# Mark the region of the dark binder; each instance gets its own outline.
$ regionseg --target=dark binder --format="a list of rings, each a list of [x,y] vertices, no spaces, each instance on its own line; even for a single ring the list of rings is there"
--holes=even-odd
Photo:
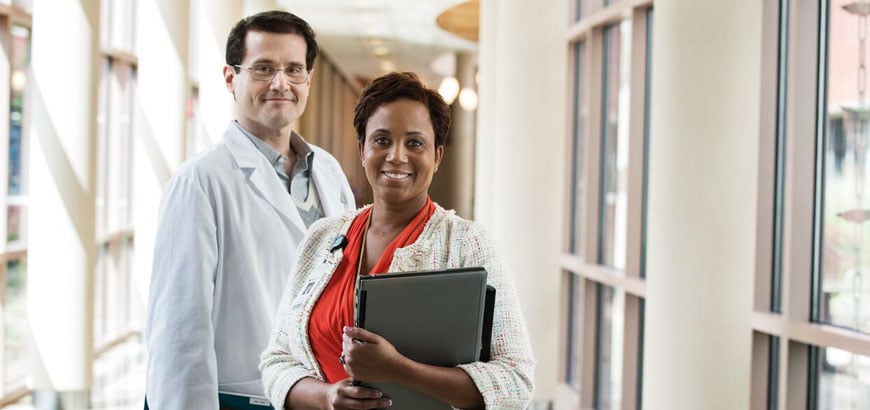
[[[485,298],[484,316],[483,320],[482,337],[481,336],[482,344],[479,359],[482,362],[489,362],[491,355],[491,338],[495,304],[496,290],[492,285],[487,285],[486,289]]]
[[[486,271],[479,267],[408,273],[398,273],[360,276],[357,283],[356,304],[356,326],[367,329],[384,337],[391,342],[400,353],[416,361],[441,366],[454,366],[489,358],[489,343],[494,303],[495,289],[486,285]],[[393,401],[392,409],[439,410],[452,408],[447,404],[404,385],[391,383],[367,383],[363,380],[354,382],[360,385],[377,388]],[[491,306],[487,313],[487,304]]]
[[[267,398],[247,395],[239,393],[235,393],[219,392],[219,401],[221,409],[240,410],[272,410],[273,408]]]

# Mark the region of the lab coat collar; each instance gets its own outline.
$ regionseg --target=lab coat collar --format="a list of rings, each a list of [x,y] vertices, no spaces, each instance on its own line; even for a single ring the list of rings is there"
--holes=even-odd
[[[238,128],[236,124],[230,123],[224,135],[224,142],[236,162],[251,184],[253,190],[269,202],[272,207],[278,212],[293,229],[297,231],[298,237],[302,237],[307,230],[295,207],[291,197],[279,179],[273,167],[265,157]]]

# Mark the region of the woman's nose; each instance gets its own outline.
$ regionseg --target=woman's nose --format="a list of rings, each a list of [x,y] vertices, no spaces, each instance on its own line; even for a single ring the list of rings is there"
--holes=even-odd
[[[393,163],[401,163],[405,162],[407,158],[405,150],[402,144],[396,144],[390,149],[387,160]]]

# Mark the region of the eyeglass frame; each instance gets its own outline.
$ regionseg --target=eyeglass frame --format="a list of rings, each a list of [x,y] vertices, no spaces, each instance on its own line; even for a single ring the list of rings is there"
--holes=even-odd
[[[293,84],[304,84],[310,77],[311,72],[303,68],[301,70],[305,77],[300,81],[294,80],[292,76],[287,74],[287,70],[290,69],[299,68],[299,66],[290,65],[279,70],[272,66],[267,64],[259,64],[250,66],[238,65],[234,65],[232,67],[248,69],[251,75],[251,78],[257,81],[273,81],[278,72],[283,72],[285,80]],[[266,67],[273,71],[271,75],[268,79],[264,78],[258,78],[254,73],[254,67]]]

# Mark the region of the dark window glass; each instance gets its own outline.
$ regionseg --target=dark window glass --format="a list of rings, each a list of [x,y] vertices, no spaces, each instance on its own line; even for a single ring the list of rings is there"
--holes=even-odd
[[[870,404],[870,357],[856,354],[835,348],[816,348],[821,360],[818,380],[817,409],[853,410],[867,409]]]
[[[859,56],[866,52],[866,23],[866,18],[851,13],[844,8],[832,4],[829,10],[829,23],[820,32],[829,34],[827,53],[823,52],[820,67],[827,68],[821,72],[827,100],[823,113],[825,124],[820,133],[823,141],[820,159],[824,165],[820,196],[823,203],[818,217],[822,235],[818,244],[816,269],[821,272],[816,290],[819,320],[865,332],[870,331],[870,225],[865,225],[870,217],[870,188],[867,162],[868,144],[870,137],[870,106],[867,102],[864,88],[868,77]],[[863,23],[864,30],[859,29]]]
[[[6,263],[5,297],[3,306],[4,342],[5,355],[4,360],[4,385],[8,390],[23,385],[28,372],[29,360],[28,348],[29,332],[26,291],[27,281],[26,264],[20,260],[14,260]]]
[[[566,330],[567,337],[566,344],[566,353],[565,380],[567,384],[578,390],[580,386],[580,377],[578,364],[580,337],[581,321],[580,312],[581,303],[580,292],[580,279],[575,273],[567,272],[568,291],[567,316]]]
[[[585,108],[582,97],[583,85],[583,56],[585,48],[583,41],[574,45],[574,81],[573,104],[574,108],[572,121],[573,125],[572,136],[573,145],[572,176],[571,213],[572,228],[570,236],[570,251],[575,254],[582,254],[582,230],[585,205],[584,147],[583,129]]]
[[[626,251],[628,155],[628,116],[630,53],[631,26],[629,19],[605,28],[604,32],[602,105],[601,184],[599,210],[599,263],[621,270],[625,269]]]
[[[624,342],[625,294],[623,290],[597,284],[596,295],[597,296],[595,374],[595,409],[621,409],[622,365]]]

